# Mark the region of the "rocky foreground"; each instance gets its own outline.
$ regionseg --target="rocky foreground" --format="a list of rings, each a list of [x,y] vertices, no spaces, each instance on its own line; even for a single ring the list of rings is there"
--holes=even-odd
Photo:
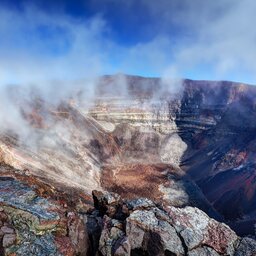
[[[248,238],[240,238],[227,226],[210,218],[202,211],[194,207],[177,208],[171,206],[164,208],[145,198],[123,201],[118,194],[93,191],[94,204],[96,209],[95,213],[100,215],[103,228],[100,237],[98,249],[102,255],[191,255],[252,255],[256,254],[256,244],[255,240]]]
[[[226,225],[208,217],[204,212],[194,207],[179,208],[171,206],[165,207],[145,198],[130,200],[123,200],[118,194],[106,192],[92,191],[93,205],[89,198],[84,198],[75,194],[72,199],[68,196],[55,190],[48,185],[31,180],[30,183],[22,181],[20,177],[1,177],[0,182],[0,236],[1,240],[0,251],[1,255],[33,255],[44,256],[63,255],[67,256],[76,255],[113,255],[117,256],[134,255],[239,255],[256,255],[256,241],[247,237],[241,238]]]

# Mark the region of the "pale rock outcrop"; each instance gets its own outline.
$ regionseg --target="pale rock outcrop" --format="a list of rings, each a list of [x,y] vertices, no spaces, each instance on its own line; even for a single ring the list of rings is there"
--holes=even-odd
[[[251,256],[255,255],[256,243],[253,239],[238,237],[235,232],[226,225],[211,218],[202,211],[194,207],[177,208],[175,207],[166,207],[162,209],[150,200],[142,198],[129,201],[122,201],[118,194],[98,192],[94,191],[94,200],[98,202],[97,207],[101,216],[104,216],[102,230],[99,242],[99,250],[104,256],[139,255],[155,255],[159,256],[170,255],[208,256],[229,255],[246,255]],[[116,213],[120,210],[124,209],[123,214],[117,214],[109,216],[107,203],[101,198],[117,198],[111,201]]]
[[[209,247],[203,246],[204,247],[200,247],[192,250],[188,252],[188,256],[218,256],[221,255],[216,252],[216,251]]]
[[[233,255],[236,247],[238,243],[238,238],[234,231],[231,230],[228,226],[223,223],[220,223],[210,218],[202,211],[198,209],[193,207],[177,208],[173,207],[169,207],[168,212],[171,219],[171,223],[173,224],[184,240],[185,243],[189,251],[199,246],[204,245],[216,249],[214,250],[221,254]]]

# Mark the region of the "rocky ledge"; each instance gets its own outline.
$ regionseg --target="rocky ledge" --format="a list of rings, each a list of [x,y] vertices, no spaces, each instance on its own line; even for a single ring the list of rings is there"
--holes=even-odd
[[[216,221],[197,208],[188,206],[182,208],[160,205],[146,198],[139,198],[131,200],[125,200],[115,193],[98,191],[94,190],[90,199],[83,194],[65,193],[47,185],[27,178],[26,183],[20,176],[14,177],[0,177],[0,255],[17,256],[56,256],[89,256],[94,255],[98,256],[159,255],[244,255],[252,256],[256,254],[256,240],[247,237],[241,238],[225,224]]]
[[[172,206],[168,207],[162,207],[156,204],[149,199],[143,198],[127,201],[123,201],[118,194],[112,193],[105,193],[97,191],[93,191],[93,197],[95,206],[95,210],[88,216],[87,227],[94,217],[94,223],[97,222],[100,227],[99,241],[94,241],[94,245],[99,247],[92,250],[95,254],[107,256],[112,255],[118,256],[131,255],[221,255],[256,255],[256,241],[250,238],[241,238],[232,230],[226,225],[208,217],[204,212],[194,207],[177,208]]]

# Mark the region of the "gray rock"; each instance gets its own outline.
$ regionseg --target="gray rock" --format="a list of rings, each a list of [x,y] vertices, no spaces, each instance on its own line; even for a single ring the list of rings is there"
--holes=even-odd
[[[36,195],[35,191],[34,191],[29,187],[25,184],[11,178],[7,179],[1,180],[0,185],[0,202],[5,203],[16,208],[26,211],[43,219],[58,219],[59,215],[49,209],[56,207],[53,205],[46,199]]]
[[[2,232],[6,234],[13,234],[14,232],[15,231],[11,228],[7,226],[2,226],[1,229]]]
[[[165,250],[178,255],[184,255],[184,250],[182,244],[175,230],[168,222],[159,220],[156,217],[153,211],[141,211],[137,210],[132,213],[127,219],[126,223],[126,234],[132,249],[142,249],[145,251],[150,251],[156,249],[157,255],[164,255]]]
[[[246,238],[242,238],[240,243],[235,253],[235,256],[255,256],[256,254],[256,241],[252,239],[245,237]]]
[[[129,241],[127,237],[123,237],[117,246],[114,253],[114,256],[130,256],[131,252],[131,247]]]
[[[137,223],[143,228],[146,230],[148,230],[153,227],[158,225],[158,220],[155,215],[153,211],[144,210],[146,211],[139,210],[135,210],[137,211],[132,212],[126,221],[129,228],[129,224]],[[129,229],[125,230],[129,232]]]
[[[176,231],[168,222],[164,221],[159,221],[159,225],[154,228],[154,232],[156,232],[160,237],[162,246],[164,251],[167,250],[178,255],[183,255],[184,253],[184,249],[182,245],[182,243],[176,232]]]
[[[32,235],[30,236],[34,238],[32,243],[31,240],[28,240],[19,245],[18,249],[16,252],[17,256],[22,256],[26,255],[30,256],[34,255],[43,256],[62,256],[62,254],[58,252],[56,247],[54,243],[54,238],[50,233],[46,235],[34,237]]]
[[[146,198],[138,198],[140,199],[135,199],[128,202],[127,203],[129,209],[134,211],[136,210],[149,209],[155,207],[155,204],[150,200]]]
[[[201,244],[204,238],[203,233],[204,232],[196,232],[192,229],[191,228],[187,228],[183,230],[180,233],[183,238],[185,243],[189,250],[195,248]]]
[[[169,220],[171,220],[169,215],[164,211],[159,209],[159,208],[156,207],[152,209],[152,210],[157,218],[157,219],[169,222],[172,222]]]
[[[120,201],[121,198],[120,197],[118,194],[110,192],[105,192],[99,191],[93,190],[95,191],[92,191],[94,202],[96,207],[100,207],[108,205],[117,205]]]
[[[185,243],[189,250],[191,250],[202,245],[202,244],[208,246],[212,248],[216,251],[221,254],[233,255],[238,242],[238,238],[234,231],[231,230],[228,226],[223,223],[219,223],[213,219],[209,218],[209,216],[202,211],[197,208],[192,207],[178,208],[173,207],[169,207],[169,214],[172,220],[171,222],[172,224],[180,234],[183,238]]]
[[[103,220],[104,224],[99,243],[99,250],[102,254],[104,256],[111,256],[112,254],[113,248],[115,248],[118,241],[124,237],[125,235],[125,233],[119,228],[118,227],[122,226],[117,220],[113,220],[107,216],[105,215]]]
[[[10,246],[14,244],[16,240],[16,235],[14,234],[5,234],[3,237],[3,239],[2,244],[4,248],[5,246],[5,248]]]
[[[211,248],[203,246],[204,247],[201,247],[194,249],[190,251],[189,251],[187,255],[190,256],[217,256],[221,255],[219,254],[214,250]]]

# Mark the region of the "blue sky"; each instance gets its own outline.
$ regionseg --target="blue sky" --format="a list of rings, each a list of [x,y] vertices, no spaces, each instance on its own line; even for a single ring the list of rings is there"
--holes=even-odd
[[[110,74],[119,72],[145,76],[178,77],[197,79],[224,80],[232,80],[256,84],[256,32],[254,28],[256,21],[254,11],[256,7],[256,2],[252,0],[193,0],[99,0],[79,1],[57,0],[53,1],[43,0],[34,1],[0,0],[0,83],[33,81],[39,79],[79,79],[91,75]]]

